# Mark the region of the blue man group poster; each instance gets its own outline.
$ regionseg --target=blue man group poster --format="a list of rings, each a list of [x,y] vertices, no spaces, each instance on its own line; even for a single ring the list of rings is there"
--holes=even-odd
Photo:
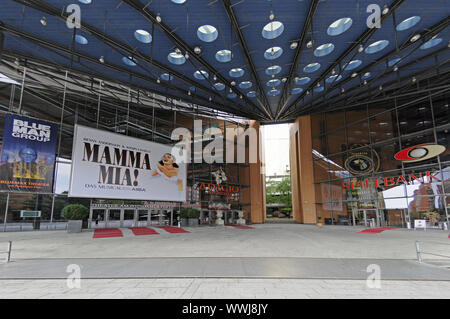
[[[17,192],[44,193],[52,193],[55,165],[55,156],[58,133],[58,125],[54,123],[18,115],[12,114],[7,114],[5,120],[0,161],[0,191]]]

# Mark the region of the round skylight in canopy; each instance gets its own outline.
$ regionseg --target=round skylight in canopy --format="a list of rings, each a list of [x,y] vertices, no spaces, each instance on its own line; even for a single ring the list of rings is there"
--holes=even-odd
[[[327,82],[325,83],[332,84],[330,83],[335,83],[342,79],[342,76],[340,75],[332,75],[328,77],[327,77],[325,81]]]
[[[216,28],[214,26],[208,25],[202,25],[204,26],[200,26],[197,31],[197,35],[199,39],[205,42],[212,42],[216,40],[218,36],[218,32]]]
[[[396,28],[397,31],[403,31],[413,27],[414,26],[418,23],[419,23],[421,19],[420,16],[413,16],[404,20],[397,25]]]
[[[239,86],[242,89],[248,89],[252,87],[252,82],[250,81],[244,81],[240,83]]]
[[[291,92],[291,93],[295,95],[297,94],[301,94],[303,91],[303,89],[301,88],[293,88]]]
[[[280,90],[276,89],[273,89],[269,91],[268,92],[267,94],[272,97],[275,96],[279,95],[280,94]]]
[[[364,80],[369,78],[373,75],[372,74],[371,72],[367,72],[363,74],[361,78]]]
[[[160,74],[162,75],[160,76],[162,80],[166,81],[170,81],[173,80],[173,76],[168,74],[169,73],[162,73],[164,74]]]
[[[391,67],[398,63],[401,59],[402,58],[395,58],[388,61],[388,67]]]
[[[230,93],[226,96],[231,99],[235,99],[237,96],[237,94],[235,93]]]
[[[322,86],[318,87],[316,87],[312,90],[316,93],[319,93],[323,91],[324,91],[324,87]]]
[[[380,40],[370,44],[367,48],[366,46],[365,53],[368,54],[373,54],[379,52],[385,48],[389,45],[389,41],[387,40]]]
[[[186,0],[171,0],[173,3],[178,4],[182,4],[186,2]]]
[[[284,25],[282,22],[278,21],[272,21],[265,25],[262,31],[262,36],[266,39],[274,39],[281,35],[283,33],[284,29]]]
[[[230,62],[231,60],[232,54],[230,50],[228,50],[224,49],[217,52],[215,56],[216,60],[223,63]]]
[[[92,2],[92,0],[77,0],[81,3],[86,4],[91,4]]]
[[[276,65],[272,66],[271,66],[266,69],[265,72],[268,75],[275,75],[281,72],[282,68],[280,66]]]
[[[336,36],[341,34],[348,30],[352,25],[353,22],[351,18],[347,17],[346,18],[342,18],[335,21],[329,26],[327,30],[327,34],[331,36]]]
[[[205,70],[202,70],[194,72],[194,77],[199,80],[203,80],[208,78],[209,76],[208,72],[204,71]]]
[[[282,82],[278,79],[274,79],[270,80],[265,84],[270,87],[274,87],[280,85],[281,83]]]
[[[247,97],[252,98],[256,97],[257,96],[257,92],[255,91],[250,91],[247,93]]]
[[[316,71],[320,69],[321,65],[320,63],[316,62],[306,65],[303,69],[303,71],[306,73],[311,73]]]
[[[344,70],[347,71],[355,69],[359,67],[362,63],[362,61],[360,60],[353,60],[351,61],[347,64],[344,66]]]
[[[323,44],[317,47],[314,51],[314,55],[317,57],[321,57],[325,56],[329,54],[333,51],[335,47],[334,44],[330,43],[326,43],[328,44]]]
[[[275,46],[277,47],[272,47],[266,50],[264,54],[265,59],[269,60],[273,60],[276,59],[282,55],[283,51],[284,50],[280,47]]]
[[[225,89],[225,84],[219,82],[214,84],[214,88],[219,91],[221,91]]]
[[[186,61],[186,59],[184,55],[180,53],[174,52],[173,52],[169,54],[168,57],[169,62],[176,65],[181,65],[185,63]]]
[[[309,83],[311,79],[308,77],[304,77],[298,78],[297,76],[294,80],[295,84],[298,85],[303,85]]]
[[[243,69],[239,68],[234,68],[230,70],[229,73],[230,76],[236,78],[242,77],[244,74],[245,73]]]
[[[83,45],[87,45],[88,43],[88,39],[81,35],[75,35],[75,41],[79,44]]]
[[[123,63],[124,63],[129,66],[134,66],[132,67],[136,66],[136,60],[132,57],[123,57],[122,59]]]
[[[152,42],[152,37],[148,31],[140,29],[139,29],[135,31],[134,35],[136,39],[140,42],[145,43],[147,44]]]
[[[434,38],[424,43],[420,48],[420,49],[425,50],[433,47],[438,45],[442,42],[442,38]]]

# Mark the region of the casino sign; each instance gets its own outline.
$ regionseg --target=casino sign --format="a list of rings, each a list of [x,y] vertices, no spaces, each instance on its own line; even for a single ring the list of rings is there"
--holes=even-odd
[[[447,149],[443,146],[438,144],[432,143],[424,143],[407,148],[395,154],[394,158],[403,162],[404,163],[410,163],[422,161],[430,159],[435,157],[443,153]]]
[[[378,171],[380,167],[380,158],[377,152],[368,146],[363,144],[355,144],[349,151],[344,161],[344,166],[347,171],[353,175],[360,175],[369,174]]]

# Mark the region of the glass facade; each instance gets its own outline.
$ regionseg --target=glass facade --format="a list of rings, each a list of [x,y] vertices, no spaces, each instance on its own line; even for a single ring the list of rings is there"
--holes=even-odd
[[[449,91],[442,93],[432,91],[410,97],[400,97],[371,102],[350,110],[317,114],[311,116],[312,132],[313,160],[317,215],[327,224],[361,225],[398,226],[406,227],[413,224],[415,219],[426,219],[430,227],[442,227],[442,223],[448,220],[450,188],[450,167],[449,132],[450,128]],[[431,151],[420,147],[416,151],[419,156],[417,161],[398,160],[394,156],[400,151],[426,143],[442,145],[446,150],[437,156],[428,156],[424,153]],[[413,154],[411,149],[408,154]]]

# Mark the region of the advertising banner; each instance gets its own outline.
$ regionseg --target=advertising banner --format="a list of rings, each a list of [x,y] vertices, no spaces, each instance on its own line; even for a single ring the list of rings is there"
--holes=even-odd
[[[7,114],[5,120],[0,165],[0,190],[14,192],[52,193],[55,162],[55,155],[59,125],[40,120],[12,114]]]
[[[96,198],[171,201],[186,201],[186,184],[187,166],[186,161],[171,153],[172,146],[152,142],[83,126],[76,125],[74,137],[72,157],[72,167],[69,197],[83,197]]]

